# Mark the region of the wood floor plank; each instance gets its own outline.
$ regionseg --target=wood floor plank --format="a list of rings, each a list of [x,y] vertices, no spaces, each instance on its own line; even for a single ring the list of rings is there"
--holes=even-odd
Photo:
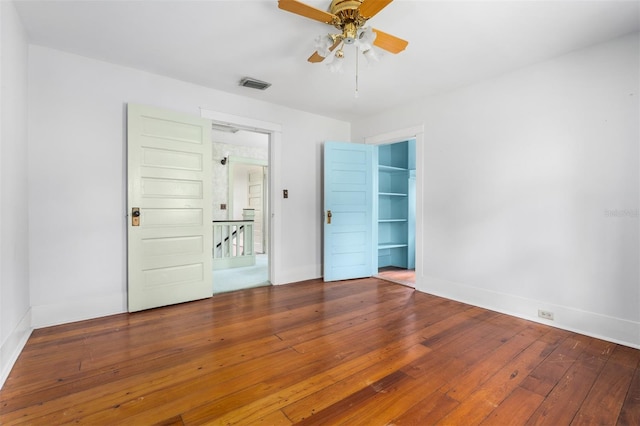
[[[83,392],[88,391],[85,397],[89,400],[93,398],[92,393],[102,385],[113,382],[118,382],[120,386],[127,387],[135,385],[145,373],[148,380],[160,380],[165,376],[170,376],[185,370],[185,378],[204,375],[209,371],[216,373],[221,380],[224,376],[225,369],[234,374],[234,368],[238,363],[261,358],[288,348],[287,344],[272,336],[222,348],[211,347],[186,354],[182,351],[178,350],[164,357],[147,356],[144,363],[133,357],[127,364],[118,363],[106,370],[99,369],[89,373],[79,372],[73,376],[65,377],[61,380],[48,386],[35,389],[29,385],[19,389],[16,395],[8,393],[5,409],[7,413],[29,406],[32,400],[39,401],[40,405],[57,398],[61,395],[77,394],[74,400],[78,403],[82,401],[80,396]],[[210,355],[213,350],[216,354],[214,359]]]
[[[401,371],[397,371],[370,385],[313,415],[297,423],[299,426],[324,424],[328,425],[335,424],[386,424],[387,422],[376,416],[380,412],[375,407],[389,406],[399,399],[397,392],[403,385],[419,383]]]
[[[417,426],[434,424],[457,406],[460,403],[439,391],[436,391],[426,395],[418,402],[408,409],[403,413],[389,422],[389,425],[400,426]],[[421,388],[419,391],[424,395]]]
[[[515,335],[494,351],[488,354],[477,363],[472,365],[465,371],[461,371],[458,377],[451,381],[441,390],[449,396],[459,401],[464,401],[502,368],[506,365],[528,347],[533,344],[536,340],[537,333],[533,333],[529,330],[526,330],[521,333]],[[548,348],[545,344],[544,349]]]
[[[393,425],[451,423],[470,425],[508,422],[559,425],[598,423],[640,425],[640,351],[419,292],[382,280],[372,278],[326,283],[316,279],[284,286],[264,287],[217,295],[209,299],[130,314],[125,314],[34,330],[0,393],[0,425],[47,424],[135,425],[252,424],[278,425],[305,424]]]
[[[582,352],[527,422],[527,425],[542,425],[546,424],[567,425],[571,423],[607,360],[597,354],[600,350],[600,344],[594,344],[595,339],[591,339],[587,348]],[[588,350],[593,344],[594,350]]]
[[[514,389],[512,393],[489,414],[480,424],[484,426],[497,425],[521,425],[526,423],[526,422],[540,405],[544,401],[544,397],[540,395],[519,386]]]
[[[145,419],[152,423],[182,413],[184,409],[203,404],[206,401],[215,401],[224,397],[228,394],[249,388],[259,382],[260,374],[266,374],[281,362],[286,365],[305,364],[309,358],[289,349],[262,356],[259,364],[251,363],[250,368],[245,367],[239,375],[235,365],[221,370],[209,365],[206,359],[200,359],[188,365],[179,365],[159,370],[154,370],[124,379],[107,382],[78,392],[63,392],[59,389],[57,398],[44,402],[38,401],[24,408],[7,413],[3,412],[3,421],[9,424],[14,421],[33,421],[38,419],[51,424],[58,424],[77,419],[92,424],[108,424],[123,418],[128,418],[142,413],[150,412]],[[176,403],[183,408],[172,409]],[[287,368],[281,367],[284,373]]]
[[[616,345],[609,359],[611,362],[615,362],[620,365],[635,369],[640,367],[640,350],[634,349],[626,346]]]
[[[343,413],[341,423],[357,426],[382,425],[388,424],[421,401],[424,400],[424,393],[430,393],[431,386],[426,385],[422,381],[414,379],[409,376],[404,376],[402,381],[399,381],[392,386],[387,388],[374,387],[377,393],[373,398],[360,406],[356,407],[348,413]]]
[[[275,426],[288,426],[293,424],[281,411],[277,411],[269,414],[263,417],[257,419],[252,423],[256,425]]]
[[[327,372],[337,380],[329,386],[311,389],[314,392],[294,401],[290,401],[282,410],[291,421],[298,422],[313,415],[368,386],[400,369],[411,362],[429,353],[429,349],[416,343],[408,349],[404,349],[400,352],[391,348],[385,352],[384,359],[380,358],[375,359],[375,364],[366,365],[364,369],[354,371],[356,367],[349,367],[350,375],[336,377],[335,373]]]
[[[609,359],[593,384],[589,393],[583,402],[572,422],[573,425],[593,424],[602,425],[612,425],[616,423],[633,376],[634,369],[626,366],[621,365]]]
[[[222,416],[211,413],[208,407],[200,407],[184,414],[185,419],[193,423],[197,423],[201,421],[213,421],[223,424],[249,424],[267,413],[281,409],[288,419],[295,422],[303,419],[324,408],[321,404],[325,404],[333,398],[339,399],[349,395],[354,387],[358,389],[364,388],[372,381],[379,380],[391,374],[407,363],[418,357],[425,355],[429,350],[420,345],[416,344],[408,348],[402,346],[394,345],[371,352],[347,362],[341,364],[272,394],[236,410],[226,413]],[[298,409],[298,413],[291,409],[292,404]]]
[[[551,355],[540,364],[523,382],[521,386],[544,397],[549,393],[588,345],[589,339],[584,336],[571,336],[563,341],[554,351]]]
[[[627,426],[640,425],[640,367],[637,367],[633,376],[617,422],[617,426]]]
[[[153,424],[153,426],[184,426],[184,422],[182,420],[180,416],[174,416],[176,417],[169,418]]]
[[[467,397],[451,412],[437,424],[479,424],[515,390],[524,379],[544,359],[549,343],[537,340],[529,345],[509,361],[476,390]]]

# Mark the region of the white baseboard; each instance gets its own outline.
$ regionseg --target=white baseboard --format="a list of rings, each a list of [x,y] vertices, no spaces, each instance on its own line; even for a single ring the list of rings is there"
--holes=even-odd
[[[18,357],[25,345],[33,329],[31,326],[31,310],[29,309],[17,326],[14,329],[6,340],[2,344],[0,348],[0,388],[2,388]]]
[[[127,310],[127,297],[126,293],[118,293],[103,296],[80,300],[69,301],[64,303],[32,306],[32,328],[39,328],[73,322],[96,318],[126,312]]]
[[[640,322],[636,322],[581,310],[574,308],[497,292],[461,284],[433,277],[423,277],[417,278],[416,290],[454,300],[536,322],[585,335],[635,348],[640,349]],[[554,320],[546,320],[538,317],[538,309],[550,311],[554,313]]]
[[[276,282],[272,283],[274,285],[280,285],[294,283],[320,278],[322,278],[322,274],[320,271],[321,267],[301,267],[299,268],[287,268],[285,272],[278,274],[276,278]]]

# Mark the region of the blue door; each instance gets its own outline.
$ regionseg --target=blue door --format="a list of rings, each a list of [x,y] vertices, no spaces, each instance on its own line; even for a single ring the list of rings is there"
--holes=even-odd
[[[339,142],[325,142],[324,153],[324,281],[331,281],[372,276],[376,274],[377,263],[374,230],[375,201],[373,194],[377,174],[373,173],[373,165],[377,163],[375,146],[369,145]]]

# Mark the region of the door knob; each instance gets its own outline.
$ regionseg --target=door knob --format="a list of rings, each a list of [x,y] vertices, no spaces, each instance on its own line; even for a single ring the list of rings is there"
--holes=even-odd
[[[327,224],[331,224],[332,214],[331,210],[328,210],[327,213]]]
[[[132,209],[132,226],[139,226],[140,224],[140,209],[136,207],[135,207],[133,208]]]

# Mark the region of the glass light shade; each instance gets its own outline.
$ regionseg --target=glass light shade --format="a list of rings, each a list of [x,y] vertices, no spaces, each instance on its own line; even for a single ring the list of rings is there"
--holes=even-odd
[[[364,55],[366,59],[368,64],[371,64],[379,61],[379,56],[376,51],[372,48],[369,49],[364,51],[363,52],[363,56]]]
[[[332,38],[328,35],[321,35],[316,37],[314,45],[318,54],[323,57],[327,57],[331,53],[330,48],[334,42]]]
[[[333,59],[331,62],[327,63],[327,66],[332,73],[338,73],[342,72],[343,65],[344,59],[342,55],[334,55]]]
[[[366,27],[361,30],[358,36],[357,43],[358,47],[364,52],[370,50],[372,47],[377,35],[370,27]]]

